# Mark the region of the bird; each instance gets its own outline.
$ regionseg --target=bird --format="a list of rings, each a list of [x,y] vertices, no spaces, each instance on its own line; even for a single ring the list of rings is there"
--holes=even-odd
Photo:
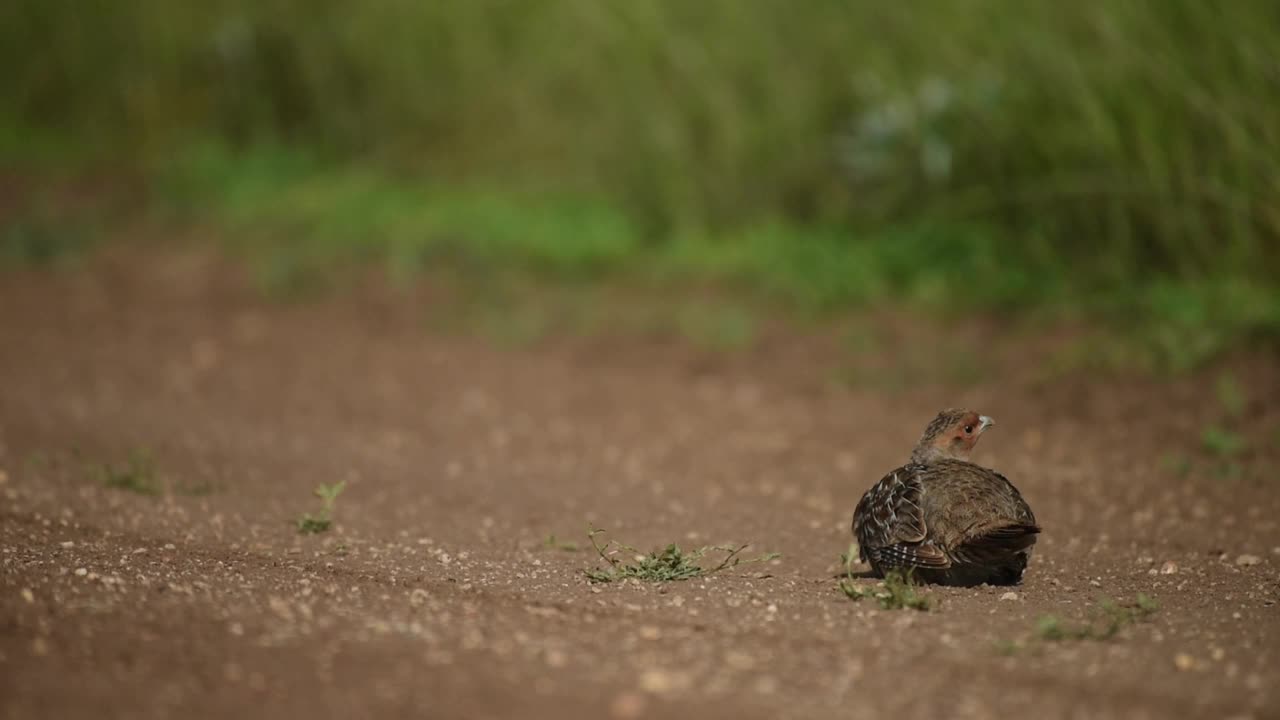
[[[906,464],[885,475],[863,495],[854,512],[852,526],[861,557],[878,577],[897,570],[916,582],[950,585],[1015,585],[1021,582],[1040,529],[1032,510],[1015,486],[1002,474],[969,461],[970,454],[982,435],[995,424],[992,418],[967,409],[944,409],[928,424]]]

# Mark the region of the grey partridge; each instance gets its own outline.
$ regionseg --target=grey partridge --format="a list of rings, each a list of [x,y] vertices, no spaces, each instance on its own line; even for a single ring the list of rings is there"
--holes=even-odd
[[[1017,489],[1001,474],[970,462],[969,455],[981,435],[995,423],[991,418],[969,410],[951,409],[940,412],[929,424],[905,465],[889,473],[864,494],[853,515],[853,530],[863,559],[878,577],[897,569],[920,581],[954,585],[1015,584],[1021,581],[1040,528],[1031,510]]]

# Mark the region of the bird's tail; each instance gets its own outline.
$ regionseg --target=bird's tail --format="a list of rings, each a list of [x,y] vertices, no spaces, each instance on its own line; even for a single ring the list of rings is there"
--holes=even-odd
[[[1022,523],[1003,523],[985,528],[968,539],[953,551],[954,556],[964,562],[979,564],[996,564],[1027,550],[1034,544],[1041,529],[1038,525]]]

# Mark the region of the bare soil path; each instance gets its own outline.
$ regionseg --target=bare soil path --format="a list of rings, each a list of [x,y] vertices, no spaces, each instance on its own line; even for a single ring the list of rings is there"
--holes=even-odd
[[[219,261],[178,253],[156,259],[107,257],[75,272],[12,271],[0,276],[0,715],[7,718],[406,717],[958,717],[1280,717],[1280,374],[1272,357],[1234,360],[1250,398],[1237,422],[1249,447],[1226,462],[1201,450],[1201,432],[1220,416],[1210,374],[1170,382],[1072,377],[1032,382],[1038,338],[992,350],[994,372],[979,382],[836,387],[822,370],[822,348],[796,340],[709,359],[685,349],[646,342],[576,340],[513,350],[427,331],[417,303],[363,290],[294,305],[259,300]],[[901,460],[934,410],[963,403],[999,419],[974,458],[1005,472],[1021,489],[1046,527],[1025,583],[1013,588],[930,589],[941,605],[933,612],[887,611],[837,591],[838,555],[849,547],[849,515],[862,491]],[[682,583],[590,585],[581,571],[595,564],[584,534],[589,521],[640,547],[738,542],[782,558]],[[1161,610],[1108,640],[1045,642],[1033,630],[1045,614],[1075,623],[1097,612],[1101,598],[1131,600],[1140,592],[1157,599]],[[142,447],[154,455],[155,495],[108,487],[86,466],[116,465]],[[291,523],[315,507],[314,486],[346,480],[329,533],[301,536]],[[921,342],[885,348],[884,363],[908,363],[937,350]],[[577,550],[547,544],[552,534]]]

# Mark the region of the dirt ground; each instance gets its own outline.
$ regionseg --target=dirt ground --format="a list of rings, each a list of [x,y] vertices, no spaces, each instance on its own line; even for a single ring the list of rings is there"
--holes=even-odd
[[[464,718],[985,717],[1085,718],[1280,717],[1280,372],[1273,356],[1232,359],[1248,400],[1236,422],[1249,446],[1226,461],[1202,450],[1201,432],[1223,419],[1211,372],[1171,381],[1039,373],[1054,337],[975,326],[962,331],[986,367],[975,379],[832,383],[830,343],[773,332],[753,349],[720,354],[649,339],[579,338],[502,348],[470,335],[431,331],[423,313],[450,312],[446,299],[360,290],[294,303],[262,300],[220,261],[185,252],[153,258],[107,257],[74,271],[12,270],[0,276],[0,713],[4,718],[408,717]],[[1022,587],[929,590],[940,605],[931,612],[885,610],[846,598],[835,585],[853,506],[868,486],[901,461],[933,412],[948,405],[968,405],[998,418],[974,458],[1007,474],[1022,490],[1046,529]],[[581,571],[597,564],[584,535],[589,521],[639,548],[736,542],[782,557],[684,583],[591,585]],[[1130,600],[1148,593],[1161,609],[1106,640],[1044,640],[1034,630],[1045,614],[1076,623],[1097,613],[1102,599]],[[876,367],[921,367],[921,357],[947,362],[944,342],[897,319],[879,319],[899,339],[874,349]],[[156,495],[106,487],[92,467],[121,462],[141,448],[155,458]],[[313,487],[346,480],[329,533],[302,536],[292,522],[317,506]]]

